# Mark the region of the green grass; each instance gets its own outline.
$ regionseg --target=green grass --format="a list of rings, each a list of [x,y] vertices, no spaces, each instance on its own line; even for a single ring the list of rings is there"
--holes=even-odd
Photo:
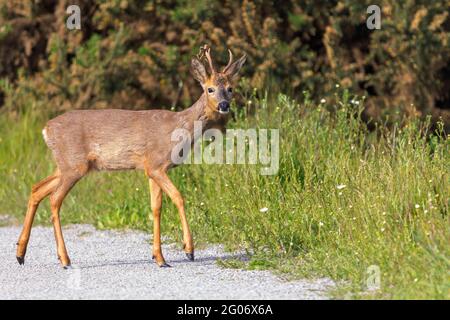
[[[272,102],[251,98],[258,111],[251,117],[239,112],[230,127],[280,128],[280,170],[276,176],[260,176],[258,166],[244,165],[187,165],[175,169],[169,173],[185,197],[189,222],[196,243],[223,243],[229,248],[245,248],[255,254],[249,262],[230,261],[221,263],[230,267],[242,266],[254,269],[273,269],[295,277],[327,276],[343,282],[334,293],[335,297],[398,299],[433,298],[450,299],[450,269],[449,172],[450,156],[448,139],[441,133],[425,138],[426,124],[413,120],[406,120],[404,125],[388,132],[382,128],[369,134],[358,116],[358,112],[349,101],[348,94],[343,95],[340,106],[327,106],[336,112],[329,112],[325,105],[315,106],[307,100],[300,103],[281,95]],[[91,223],[100,228],[136,228],[150,232],[152,220],[149,205],[148,185],[143,172],[122,172],[118,173],[94,173],[80,181],[64,202],[62,213],[63,223]],[[53,172],[54,164],[41,136],[41,130],[45,121],[34,112],[27,112],[13,119],[3,114],[0,118],[0,212],[11,214],[22,219],[31,185]],[[175,207],[165,199],[162,217],[162,234],[181,244],[181,228]],[[368,268],[373,265],[380,268],[381,289],[367,292]],[[48,204],[46,200],[38,211],[36,223],[50,223]],[[264,207],[269,208],[266,213],[259,212]]]

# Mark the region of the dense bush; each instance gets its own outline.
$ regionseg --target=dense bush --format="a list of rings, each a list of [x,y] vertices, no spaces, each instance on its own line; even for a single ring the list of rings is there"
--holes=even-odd
[[[400,113],[413,113],[432,114],[435,119],[442,116],[449,125],[450,91],[450,19],[448,15],[449,2],[444,0],[430,2],[425,0],[405,1],[376,1],[382,10],[382,26],[380,30],[370,30],[366,27],[367,7],[374,1],[319,1],[315,0],[274,2],[266,0],[223,1],[199,0],[146,1],[140,0],[92,1],[38,0],[29,2],[0,0],[0,78],[4,78],[1,83],[0,101],[13,109],[21,107],[19,95],[33,95],[37,106],[55,111],[72,108],[92,108],[113,107],[128,108],[185,107],[199,95],[199,88],[188,74],[189,60],[201,44],[208,43],[213,47],[217,62],[226,63],[226,47],[232,48],[236,55],[246,52],[249,56],[246,68],[247,86],[261,88],[268,85],[292,94],[308,90],[318,99],[325,97],[336,84],[368,97],[366,115],[378,117],[387,113],[391,119]],[[66,30],[66,7],[77,2],[82,10],[82,30]]]

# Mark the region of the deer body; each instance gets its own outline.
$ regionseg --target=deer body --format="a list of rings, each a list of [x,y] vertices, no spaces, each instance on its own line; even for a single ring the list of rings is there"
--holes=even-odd
[[[46,178],[33,186],[29,201],[22,232],[19,238],[16,257],[19,263],[23,264],[34,218],[38,205],[45,197],[50,196],[50,204],[57,248],[58,257],[64,267],[71,266],[63,238],[59,215],[60,208],[65,197],[74,185],[91,170],[120,170],[143,169],[148,178],[151,196],[151,206],[154,218],[153,247],[153,257],[158,265],[162,267],[168,266],[162,254],[160,238],[160,217],[163,192],[167,194],[177,207],[180,216],[183,232],[184,249],[189,260],[194,260],[194,247],[185,212],[183,198],[166,173],[171,168],[175,166],[171,159],[172,149],[178,141],[172,141],[172,132],[179,128],[187,130],[191,135],[191,141],[199,137],[194,137],[194,121],[201,121],[203,129],[226,124],[231,96],[230,83],[245,61],[245,56],[233,63],[230,51],[230,62],[221,73],[215,72],[209,53],[209,49],[205,49],[211,72],[208,76],[202,63],[196,57],[192,61],[192,71],[194,76],[202,85],[204,91],[200,98],[188,109],[178,112],[163,110],[132,111],[115,109],[97,110],[78,110],[65,113],[49,121],[43,131],[44,138],[53,155],[57,168],[54,174]]]
[[[148,174],[157,169],[168,169],[172,167],[171,154],[172,149],[176,142],[171,142],[171,133],[178,128],[184,128],[193,134],[194,128],[194,121],[202,121],[205,127],[214,125],[221,119],[208,119],[206,112],[206,100],[203,95],[192,107],[181,112],[175,112],[164,110],[157,110],[135,111],[115,109],[97,110],[78,110],[68,112],[49,121],[43,131],[44,137],[49,148],[50,148],[60,171],[74,171],[82,176],[90,170],[116,170],[139,169],[149,170]]]

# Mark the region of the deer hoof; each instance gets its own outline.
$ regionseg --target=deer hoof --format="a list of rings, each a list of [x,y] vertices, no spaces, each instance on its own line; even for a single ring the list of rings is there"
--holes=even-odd
[[[17,256],[16,258],[18,262],[20,265],[24,265],[24,257],[21,257]]]
[[[70,265],[72,264],[67,264],[69,265],[65,265],[64,264],[63,269],[68,270],[68,269],[72,269],[74,268]]]
[[[158,264],[160,268],[167,268],[172,267],[170,265],[165,262],[164,262],[160,264]]]
[[[186,255],[188,259],[188,260],[193,261],[194,261],[194,253],[186,253]]]

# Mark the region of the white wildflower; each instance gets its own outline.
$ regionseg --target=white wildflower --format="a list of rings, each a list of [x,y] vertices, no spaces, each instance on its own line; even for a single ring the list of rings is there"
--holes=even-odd
[[[264,213],[268,211],[269,209],[266,207],[262,208],[259,210],[261,213]]]
[[[337,185],[336,188],[339,190],[343,189],[347,186],[343,184],[339,184],[341,185]]]

